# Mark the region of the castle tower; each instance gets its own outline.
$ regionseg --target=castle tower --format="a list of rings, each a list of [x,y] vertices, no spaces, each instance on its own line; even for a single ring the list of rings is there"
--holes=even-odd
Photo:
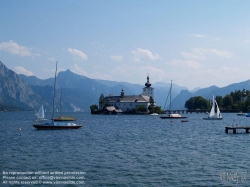
[[[147,77],[147,82],[145,84],[145,88],[144,86],[142,95],[146,95],[153,98],[154,100],[154,88],[151,87],[151,83],[149,81],[149,74]]]

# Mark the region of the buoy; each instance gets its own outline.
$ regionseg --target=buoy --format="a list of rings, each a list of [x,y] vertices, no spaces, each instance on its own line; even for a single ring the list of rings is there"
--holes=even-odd
[[[21,128],[18,128],[18,130],[21,130]]]

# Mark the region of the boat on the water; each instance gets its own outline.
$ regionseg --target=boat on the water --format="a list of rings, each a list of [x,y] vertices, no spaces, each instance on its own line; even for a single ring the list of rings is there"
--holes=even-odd
[[[38,122],[40,121],[44,121],[49,120],[45,118],[45,112],[43,106],[44,105],[42,105],[39,110],[37,114],[36,113],[37,117],[36,121]]]
[[[55,121],[76,121],[76,118],[75,118],[68,116],[61,116],[57,118],[52,119]]]
[[[57,61],[56,63],[55,79],[54,84],[54,91],[53,106],[51,122],[41,123],[42,124],[38,123],[33,125],[36,129],[43,130],[48,130],[65,129],[77,129],[83,127],[80,125],[78,125],[72,121],[76,121],[76,118],[70,117],[61,116],[57,118],[54,118],[55,99],[55,94],[56,88],[55,90],[56,85],[57,67]]]
[[[33,125],[36,129],[41,130],[52,130],[67,129],[77,129],[83,126],[79,125],[78,125],[74,123],[66,121],[62,122],[57,122],[53,121],[49,123],[39,124],[35,124]]]
[[[217,103],[213,95],[213,100],[212,107],[210,113],[209,113],[207,118],[202,118],[205,120],[221,120],[223,119],[221,114]],[[215,111],[215,106],[217,110],[217,112],[215,112]]]
[[[238,115],[236,116],[246,116],[248,114],[240,112],[236,114]]]
[[[189,118],[185,116],[181,116],[180,114],[170,114],[162,116],[159,118],[166,119],[182,119]]]
[[[159,115],[157,114],[159,113],[153,113],[149,115],[155,116]]]
[[[170,101],[169,110],[169,114],[161,115],[160,118],[165,119],[184,119],[189,117],[182,116],[179,114],[173,113],[171,112],[172,102],[171,94],[172,90],[172,81],[171,79],[171,84],[168,95],[167,100],[168,100],[169,95],[170,97]],[[167,104],[167,101],[166,102]]]

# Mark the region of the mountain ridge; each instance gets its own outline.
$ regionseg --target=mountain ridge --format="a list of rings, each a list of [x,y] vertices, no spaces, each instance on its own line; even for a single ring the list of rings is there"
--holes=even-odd
[[[57,109],[60,104],[58,98],[62,97],[63,111],[90,111],[89,107],[93,104],[98,104],[100,95],[103,94],[107,96],[111,94],[116,95],[120,95],[121,90],[123,89],[126,95],[140,95],[145,84],[134,84],[125,82],[109,81],[105,80],[93,79],[80,75],[74,73],[69,70],[58,72],[57,78],[56,91],[57,98],[56,105]],[[42,104],[50,110],[52,106],[54,78],[43,79],[39,79],[35,76],[17,75],[14,71],[10,70],[0,61],[0,83],[1,87],[0,92],[0,103],[5,104],[21,106],[25,108],[33,109],[38,109],[41,104]],[[212,94],[216,95],[224,96],[236,90],[241,90],[244,88],[250,90],[250,80],[249,80],[238,83],[234,83],[224,87],[220,88],[216,86],[211,86],[207,88],[203,88],[196,91],[191,91],[184,87],[181,87],[175,84],[172,84],[172,97],[173,109],[184,109],[185,101],[194,96],[201,96],[207,99],[211,99]],[[163,108],[169,105],[166,101],[171,83],[159,82],[151,85],[154,89],[154,99],[157,105]],[[6,87],[7,82],[8,82],[8,86]],[[146,81],[146,75],[145,77],[145,83]]]
[[[0,61],[0,102],[1,104],[7,106],[5,105],[15,106],[19,108],[30,110],[35,107],[38,106],[38,103],[41,99],[39,95],[35,94],[31,87],[27,85],[27,83],[20,78],[15,72],[9,69]]]

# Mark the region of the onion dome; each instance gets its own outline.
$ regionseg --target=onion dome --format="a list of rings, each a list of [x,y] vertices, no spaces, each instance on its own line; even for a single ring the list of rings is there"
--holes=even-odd
[[[151,85],[151,83],[149,81],[149,74],[147,77],[147,82],[145,84],[146,87],[150,87]]]

